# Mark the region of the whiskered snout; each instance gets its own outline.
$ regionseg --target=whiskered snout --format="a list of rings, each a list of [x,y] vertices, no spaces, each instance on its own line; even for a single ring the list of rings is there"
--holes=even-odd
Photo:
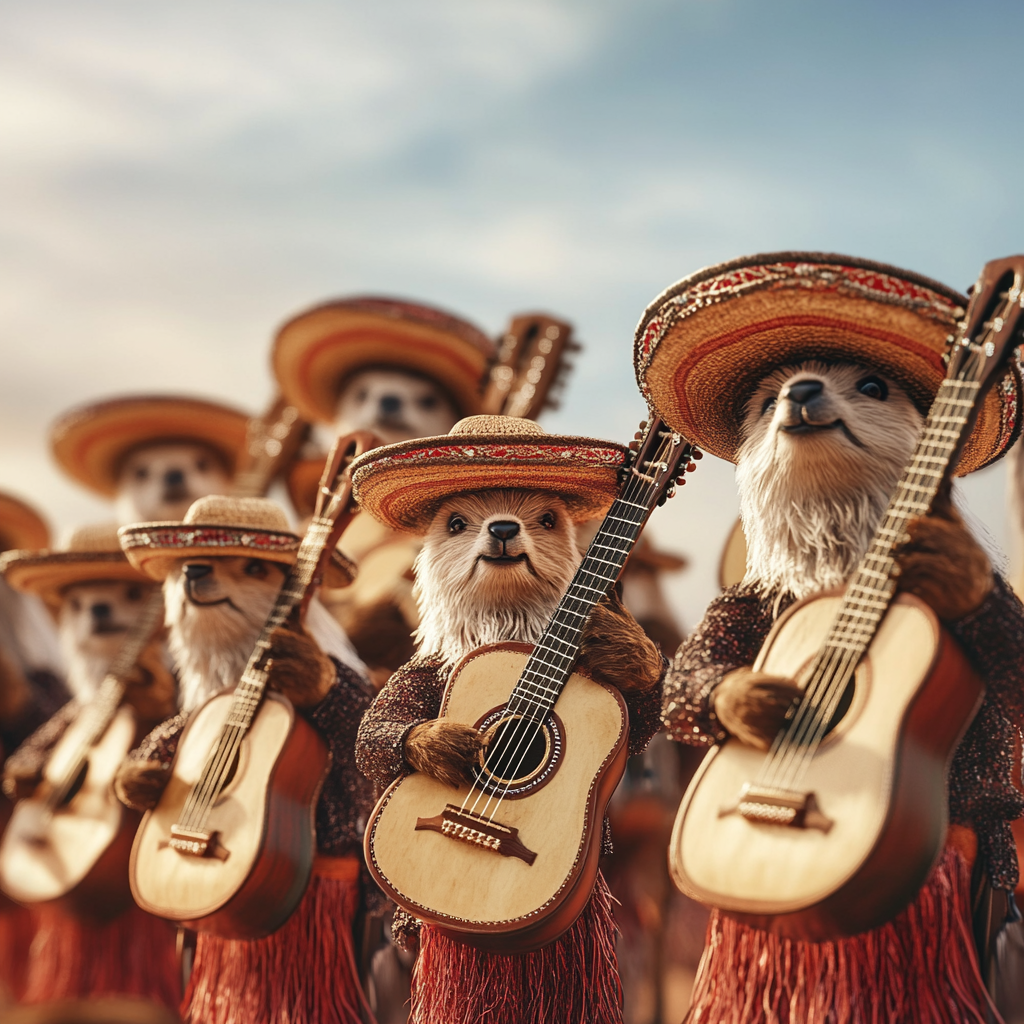
[[[528,556],[526,534],[521,521],[511,518],[493,519],[486,524],[486,529],[482,532],[484,550],[480,553],[482,558],[500,563],[526,560]]]
[[[826,387],[826,383],[820,379],[808,377],[799,377],[783,385],[779,395],[777,416],[780,428],[788,433],[810,432],[815,429],[837,426],[839,420],[838,411]]]

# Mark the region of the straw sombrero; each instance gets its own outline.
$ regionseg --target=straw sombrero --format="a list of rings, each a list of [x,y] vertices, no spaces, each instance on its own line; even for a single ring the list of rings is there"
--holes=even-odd
[[[417,439],[381,447],[366,453],[352,463],[353,491],[361,507],[388,527],[424,534],[439,503],[456,494],[491,489],[542,490],[560,495],[578,522],[604,514],[617,494],[619,477],[628,449],[614,443],[581,437],[549,435],[533,421],[503,416],[478,415],[465,418],[456,424],[448,435]]]
[[[490,339],[472,324],[435,308],[388,298],[356,297],[322,304],[295,317],[279,328],[272,354],[272,367],[283,394],[309,420],[332,423],[342,380],[361,368],[384,366],[421,373],[441,383],[464,416],[480,411],[483,383],[496,351]]]
[[[155,443],[195,442],[207,445],[219,454],[232,475],[245,443],[248,418],[243,412],[221,404],[194,398],[165,396],[135,396],[106,400],[79,407],[63,415],[51,428],[51,447],[57,461],[70,476],[91,489],[107,496],[115,495],[118,472],[126,456],[139,446]]]
[[[38,595],[51,606],[60,605],[63,591],[74,584],[119,581],[151,584],[151,579],[133,566],[125,556],[119,544],[116,523],[104,523],[79,528],[70,533],[63,543],[53,550],[11,550],[0,556],[0,571],[11,586],[18,590]]]
[[[968,298],[937,282],[891,266],[833,254],[794,252],[753,255],[702,270],[667,289],[648,308],[636,331],[634,358],[637,380],[646,399],[671,426],[711,453],[735,462],[740,444],[744,407],[759,381],[774,368],[808,359],[852,361],[876,366],[902,386],[922,413],[926,413],[944,376],[943,353],[966,308]],[[1016,439],[1021,427],[1021,375],[1016,362],[989,393],[957,467],[960,476],[1000,458]]]
[[[25,502],[6,492],[0,492],[0,552],[14,549],[33,550],[40,550],[49,547],[50,533],[47,524],[38,512]]]
[[[194,556],[220,557],[241,556],[288,564],[295,562],[301,539],[291,528],[283,509],[272,500],[261,498],[208,496],[194,501],[181,522],[140,523],[122,527],[119,532],[120,543],[130,562],[149,577],[160,580],[165,578],[175,562]],[[325,573],[324,585],[335,588],[347,586],[355,577],[355,566],[336,549]]]

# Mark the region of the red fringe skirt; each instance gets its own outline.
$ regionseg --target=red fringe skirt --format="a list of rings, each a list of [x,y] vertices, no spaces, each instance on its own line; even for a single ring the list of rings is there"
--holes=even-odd
[[[355,858],[316,857],[312,880],[295,912],[279,930],[264,938],[251,941],[225,939],[199,934],[194,964],[182,1009],[183,1019],[190,1024],[363,1024],[362,1009],[368,1009],[358,978],[352,929],[359,905],[359,861]]]
[[[176,947],[176,931],[174,926],[133,906],[108,923],[96,924],[76,919],[52,907],[42,905],[33,911],[36,929],[29,952],[29,966],[22,1002],[38,1003],[61,999],[124,995],[143,997],[176,1010],[181,996],[181,977]]]
[[[31,910],[7,903],[0,897],[3,904],[0,908],[0,1007],[6,1002],[20,1001],[25,989],[29,959],[29,951],[35,931],[35,924]]]
[[[615,928],[612,912],[612,897],[603,876],[599,874],[595,891],[579,919],[567,933],[550,945],[531,953],[507,955],[489,953],[455,941],[427,925],[422,926],[420,951],[413,973],[410,1024],[622,1024],[622,995],[615,954]]]
[[[695,983],[688,1024],[962,1024],[985,1024],[990,1004],[980,973],[971,926],[970,865],[959,851],[949,846],[912,905],[882,927],[848,939],[819,943],[790,941],[747,926],[715,911],[711,915],[704,952]]]

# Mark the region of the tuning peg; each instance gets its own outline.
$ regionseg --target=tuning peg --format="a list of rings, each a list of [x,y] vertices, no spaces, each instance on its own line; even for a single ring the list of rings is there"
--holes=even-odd
[[[639,447],[639,439],[636,439],[629,442],[628,446],[629,450],[633,452],[637,452]]]
[[[643,439],[644,435],[641,431],[637,431],[634,435],[634,439],[638,442]]]
[[[693,448],[691,452],[691,458],[698,461],[703,458],[703,452],[697,448]]]
[[[691,472],[696,471],[697,467],[694,462],[688,462],[685,468],[685,472]]]
[[[641,431],[645,431],[649,424],[649,421],[645,419],[645,420],[640,421],[639,427]]]

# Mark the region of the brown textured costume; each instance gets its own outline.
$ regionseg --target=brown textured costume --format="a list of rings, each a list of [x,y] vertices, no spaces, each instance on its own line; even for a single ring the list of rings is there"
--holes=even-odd
[[[487,1008],[481,1019],[493,1024],[510,1021],[591,1023],[621,1019],[617,974],[614,969],[614,932],[610,896],[602,877],[584,913],[569,932],[550,945],[534,953],[511,956],[485,953],[447,939],[428,926],[423,926],[417,974],[438,970],[458,970],[459,1006],[434,1006],[427,1010],[414,997],[411,1021],[470,1019],[466,1006]],[[358,767],[382,788],[411,769],[403,755],[404,738],[415,725],[437,718],[449,675],[437,657],[417,656],[392,676],[367,713],[360,728],[356,752]],[[641,752],[659,728],[660,687],[640,691],[622,690],[630,718],[630,754]],[[492,995],[488,1002],[488,980],[501,972],[511,981],[505,990],[515,992],[514,997]],[[566,969],[581,961],[591,966],[589,976]],[[573,1008],[588,1007],[585,1016],[572,1016]],[[549,984],[556,977],[559,985]]]
[[[332,760],[316,809],[317,857],[312,881],[297,909],[280,930],[265,938],[252,941],[227,940],[201,934],[183,1010],[184,1020],[206,1024],[356,1024],[362,1020],[361,991],[356,973],[351,927],[360,905],[383,898],[359,867],[362,833],[373,802],[373,787],[354,767],[355,736],[362,714],[369,705],[373,690],[356,672],[336,661],[337,679],[322,701],[304,714],[328,741]],[[130,760],[170,768],[187,716],[178,714],[154,730],[130,756]]]
[[[739,925],[715,911],[711,919],[706,960],[733,958],[740,943],[745,944],[747,962],[759,950],[765,964],[778,955],[796,960],[804,958],[811,972],[820,968],[820,976],[801,979],[798,985],[783,972],[767,985],[765,1003],[747,1008],[746,1020],[804,1021],[805,1005],[816,985],[830,984],[834,1006],[856,1006],[857,992],[841,991],[836,982],[835,962],[869,961],[886,942],[892,951],[909,949],[914,930],[924,921],[937,933],[918,950],[924,961],[892,959],[886,988],[896,1002],[890,1007],[892,1020],[953,1021],[983,1018],[960,1016],[963,1004],[955,988],[962,981],[975,999],[984,998],[968,980],[949,975],[942,955],[951,947],[972,944],[953,915],[942,917],[942,909],[969,897],[969,870],[962,858],[948,851],[911,907],[892,922],[868,934],[832,943],[793,943]],[[1013,782],[1014,737],[1024,717],[1024,608],[1005,582],[999,578],[977,611],[947,626],[987,685],[985,700],[956,753],[950,772],[950,822],[971,828],[977,836],[977,863],[995,888],[1012,892],[1019,874],[1009,822],[1024,813],[1024,800]],[[738,584],[713,601],[700,625],[681,647],[666,676],[663,721],[673,738],[685,743],[709,747],[727,738],[712,709],[712,691],[728,672],[753,662],[777,615],[794,602],[784,598],[777,606],[751,587]],[[704,970],[705,990],[695,994],[695,1002],[705,1000],[711,1011],[696,1014],[694,1021],[733,1019],[715,1016],[715,971]],[[749,977],[731,976],[730,986],[750,985],[760,999],[762,981],[754,970]],[[909,978],[924,980],[925,990],[911,989]],[[852,1011],[843,1019],[860,1020]]]

